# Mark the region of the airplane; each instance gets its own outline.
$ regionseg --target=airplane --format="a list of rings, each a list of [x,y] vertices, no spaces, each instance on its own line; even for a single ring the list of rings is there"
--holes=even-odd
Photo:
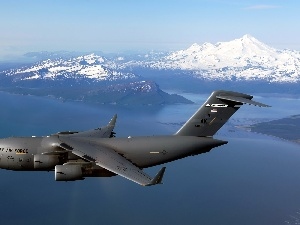
[[[107,126],[82,132],[74,131],[66,131],[43,137],[12,137],[0,139],[0,168],[19,171],[54,171],[56,181],[71,181],[82,180],[88,177],[108,177],[119,175],[143,186],[148,186],[161,184],[166,167],[162,167],[160,171],[153,177],[149,176],[143,169],[181,159],[186,157],[208,152],[213,148],[229,143],[225,141],[212,138],[216,133],[243,104],[247,104],[262,107],[271,107],[266,105],[252,100],[253,96],[236,92],[220,90],[213,92],[206,101],[184,125],[174,135],[156,136],[148,136],[121,138],[115,137],[114,129],[118,115],[114,115]]]

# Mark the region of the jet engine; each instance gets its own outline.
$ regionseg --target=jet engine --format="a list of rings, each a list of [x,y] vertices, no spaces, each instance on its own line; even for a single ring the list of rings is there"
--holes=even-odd
[[[81,180],[85,179],[83,177],[82,169],[81,165],[56,165],[55,168],[55,180],[58,181],[70,181]]]
[[[57,164],[61,164],[60,161],[61,161],[59,155],[49,155],[37,154],[39,155],[34,155],[34,169],[39,170],[52,170]]]

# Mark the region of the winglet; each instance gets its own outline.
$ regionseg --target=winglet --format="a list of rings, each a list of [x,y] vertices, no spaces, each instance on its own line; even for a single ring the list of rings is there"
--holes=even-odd
[[[115,114],[108,124],[108,125],[113,126],[115,126],[117,117],[117,114]]]
[[[166,167],[162,167],[161,169],[151,181],[149,184],[148,184],[144,186],[149,186],[158,184],[162,184],[162,181]]]

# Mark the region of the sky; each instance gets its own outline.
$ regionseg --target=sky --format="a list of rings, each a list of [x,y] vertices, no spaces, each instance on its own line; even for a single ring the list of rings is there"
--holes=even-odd
[[[222,41],[229,41],[241,37],[246,33],[269,45],[280,49],[289,49],[300,50],[299,27],[300,16],[299,12],[300,1],[294,0],[242,0],[151,0],[146,1],[128,0],[39,0],[0,0],[0,58],[10,57],[32,51],[88,51],[121,52],[127,51],[174,50],[186,49],[194,43],[201,44],[205,42],[215,43]]]

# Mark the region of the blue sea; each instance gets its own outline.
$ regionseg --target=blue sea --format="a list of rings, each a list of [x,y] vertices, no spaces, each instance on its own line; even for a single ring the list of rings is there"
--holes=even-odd
[[[164,224],[255,225],[299,224],[300,218],[300,145],[264,135],[252,133],[238,129],[234,126],[281,118],[299,113],[300,99],[273,97],[255,96],[256,100],[271,105],[273,108],[264,108],[245,106],[236,113],[231,121],[218,132],[217,139],[229,140],[228,144],[215,149],[208,153],[168,163],[163,185],[143,187],[118,176],[110,178],[88,178],[83,181],[71,182],[55,182],[53,172],[20,172],[0,170],[1,185],[0,225],[13,224],[64,224],[68,225],[87,224]],[[197,95],[185,93],[185,96],[197,103],[193,105],[178,105],[154,107],[147,106],[134,108],[111,105],[96,105],[77,102],[64,102],[56,99],[0,93],[0,137],[17,136],[40,136],[68,130],[85,130],[105,125],[116,112],[118,116],[116,131],[118,137],[149,135],[173,134],[179,129],[180,125],[190,117],[210,94]],[[149,174],[154,175],[162,166],[146,169]]]

